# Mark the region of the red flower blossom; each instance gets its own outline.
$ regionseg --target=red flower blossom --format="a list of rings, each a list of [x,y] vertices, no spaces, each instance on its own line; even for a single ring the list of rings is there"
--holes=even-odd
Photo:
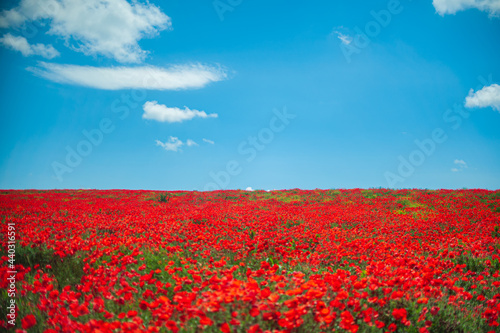
[[[432,307],[430,311],[433,316],[437,315],[438,311],[439,313],[440,308],[435,306],[433,307]]]
[[[31,328],[31,327],[35,326],[37,322],[35,316],[32,314],[28,314],[21,320],[22,328],[26,330]]]
[[[393,316],[396,320],[400,320],[401,321],[406,320],[407,316],[407,312],[406,309],[402,308],[398,309],[394,309],[392,312]]]
[[[230,333],[231,329],[230,331],[230,327],[227,323],[223,323],[220,327],[221,332],[226,333]]]

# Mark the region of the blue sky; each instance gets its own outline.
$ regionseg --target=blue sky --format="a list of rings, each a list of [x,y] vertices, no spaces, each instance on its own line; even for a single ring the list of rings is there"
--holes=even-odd
[[[323,188],[500,188],[500,0],[350,1],[315,1],[294,5],[286,1],[235,0],[205,1],[179,1],[71,0],[9,1],[2,1],[0,17],[0,51],[2,80],[0,86],[0,187],[6,189],[107,188],[181,190]]]

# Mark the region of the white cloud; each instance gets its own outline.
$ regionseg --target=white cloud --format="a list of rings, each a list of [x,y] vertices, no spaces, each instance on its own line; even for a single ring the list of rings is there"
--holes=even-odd
[[[252,187],[248,187],[244,190],[247,191],[253,191]]]
[[[335,28],[332,33],[333,36],[336,37],[341,40],[342,44],[347,45],[348,45],[353,41],[353,37],[350,34],[348,29],[342,26],[339,26]]]
[[[167,142],[164,143],[158,140],[156,140],[156,144],[159,146],[163,147],[164,149],[168,151],[172,151],[176,152],[178,151],[180,147],[184,145],[185,144],[176,137],[174,137],[170,136]]]
[[[38,55],[48,59],[51,59],[60,55],[60,54],[52,45],[36,44],[30,44],[27,39],[21,36],[14,36],[8,33],[0,38],[0,43],[4,46],[10,49],[21,52],[23,56],[28,57],[26,56]]]
[[[449,14],[454,14],[459,11],[463,11],[468,9],[475,8],[481,11],[485,11],[491,16],[498,16],[500,13],[500,0],[433,0],[433,4],[438,14],[442,15]]]
[[[342,32],[335,31],[335,32],[337,36],[341,41],[344,45],[348,45],[352,42],[353,38],[350,36],[346,34],[340,33]]]
[[[205,142],[213,145],[214,143],[214,141],[207,139],[203,138],[202,140]]]
[[[468,168],[468,167],[467,163],[463,160],[459,159],[456,159],[455,158],[454,163],[457,167],[451,169],[452,172],[458,172]]]
[[[156,36],[160,31],[171,28],[171,19],[156,6],[147,2],[143,3],[134,0],[130,2],[125,0],[22,0],[18,6],[10,10],[5,10],[0,13],[0,28],[15,28],[28,21],[41,21],[49,26],[48,34],[64,38],[67,46],[76,51],[89,55],[103,55],[124,63],[139,63],[146,57],[147,52],[141,49],[137,42],[143,38]]]
[[[187,139],[186,144],[188,146],[198,146],[198,144],[194,141],[190,139]]]
[[[147,101],[143,106],[144,113],[143,115],[143,119],[147,119],[154,120],[162,122],[170,122],[168,123],[181,122],[186,120],[190,120],[196,117],[203,118],[215,118],[219,116],[213,113],[208,115],[205,111],[192,110],[186,107],[184,109],[180,109],[176,107],[168,107],[165,105],[160,104],[156,101]]]
[[[466,98],[465,102],[465,106],[469,108],[477,107],[482,108],[487,107],[491,107],[496,110],[500,112],[500,85],[496,84],[489,85],[491,86],[486,86],[476,92],[471,89],[468,96]]]
[[[59,64],[40,62],[38,67],[34,67],[26,68],[30,71],[39,76],[55,82],[77,85],[106,90],[133,89],[164,90],[175,90],[200,88],[212,82],[220,81],[226,78],[226,74],[224,70],[219,67],[214,67],[198,64],[172,66],[167,68],[163,68],[150,66],[130,67],[97,67]]]
[[[173,151],[175,152],[182,151],[180,148],[185,145],[186,146],[190,147],[194,146],[198,146],[198,144],[194,141],[190,139],[187,139],[186,142],[181,141],[181,140],[176,137],[170,136],[167,142],[162,142],[158,140],[156,140],[156,145],[161,147],[168,151]]]

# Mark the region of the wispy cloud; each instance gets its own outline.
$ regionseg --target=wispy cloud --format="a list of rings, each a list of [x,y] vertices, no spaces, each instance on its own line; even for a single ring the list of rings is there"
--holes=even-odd
[[[40,21],[49,26],[47,34],[62,37],[71,49],[89,55],[103,55],[124,63],[139,63],[145,59],[147,52],[141,49],[138,43],[140,39],[157,36],[160,31],[171,28],[171,19],[156,6],[147,2],[141,3],[137,1],[114,0],[22,0],[18,6],[0,13],[0,28],[16,28],[27,22]]]
[[[183,150],[179,149],[184,145],[190,147],[194,146],[198,146],[198,144],[192,140],[187,138],[186,142],[181,141],[181,140],[176,137],[170,136],[168,140],[165,142],[161,142],[160,140],[156,140],[156,145],[161,147],[166,150],[169,151],[178,152]]]
[[[486,12],[491,16],[498,16],[500,13],[500,0],[433,0],[433,4],[438,14],[442,15],[449,14],[454,14],[457,12],[462,11],[474,8]]]
[[[180,147],[183,146],[183,142],[181,141],[176,137],[170,136],[168,140],[169,141],[163,142],[156,140],[156,142],[157,146],[161,146],[163,148],[168,151],[172,151],[176,152],[179,151]]]
[[[353,40],[353,37],[348,33],[347,29],[342,26],[340,26],[333,30],[332,34],[338,38],[341,42],[341,43],[345,45],[349,45]]]
[[[214,141],[204,138],[202,140],[207,143],[210,144],[212,144],[213,146],[214,142]]]
[[[198,146],[198,144],[194,141],[190,139],[187,139],[186,144],[188,146]]]
[[[342,33],[338,32],[337,31],[337,35],[339,39],[340,39],[343,44],[348,45],[353,41],[352,37]]]
[[[489,85],[491,86],[486,86],[476,92],[471,89],[468,96],[466,98],[465,102],[465,106],[469,108],[477,107],[482,108],[487,107],[491,107],[496,110],[500,112],[500,85],[496,84]]]
[[[183,150],[179,149],[184,146],[190,147],[197,146],[199,145],[196,142],[191,139],[187,139],[186,142],[181,141],[180,139],[176,137],[170,136],[166,142],[161,142],[160,140],[156,140],[156,145],[159,146],[168,151],[179,152]]]
[[[453,172],[458,172],[468,168],[468,167],[467,163],[463,160],[459,159],[455,159],[454,162],[454,164],[457,166],[453,168],[450,170]]]
[[[55,82],[89,87],[99,89],[108,90],[131,89],[166,90],[194,89],[203,87],[212,82],[224,80],[227,76],[225,72],[222,68],[198,64],[184,65],[178,65],[165,68],[149,66],[133,67],[99,67],[59,64],[40,62],[38,66],[28,68],[28,70],[39,76]]]
[[[51,45],[39,44],[30,44],[27,39],[21,36],[14,36],[8,32],[0,38],[0,43],[5,47],[22,53],[23,56],[28,57],[26,56],[38,55],[48,59],[51,59],[60,55],[60,53]]]
[[[208,114],[204,111],[192,110],[186,107],[182,109],[175,107],[168,107],[165,105],[160,104],[156,101],[147,101],[143,106],[144,113],[142,117],[144,119],[155,120],[161,122],[167,122],[171,123],[180,122],[192,119],[196,117],[201,118],[216,118],[219,116],[216,113]]]

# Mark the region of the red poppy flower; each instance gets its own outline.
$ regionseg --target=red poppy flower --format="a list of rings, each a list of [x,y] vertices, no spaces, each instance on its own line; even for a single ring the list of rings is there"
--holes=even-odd
[[[21,321],[23,330],[24,329],[28,329],[36,325],[37,322],[35,316],[32,314],[27,314]]]
[[[230,327],[227,323],[223,323],[220,327],[221,332],[226,333],[230,333]]]

